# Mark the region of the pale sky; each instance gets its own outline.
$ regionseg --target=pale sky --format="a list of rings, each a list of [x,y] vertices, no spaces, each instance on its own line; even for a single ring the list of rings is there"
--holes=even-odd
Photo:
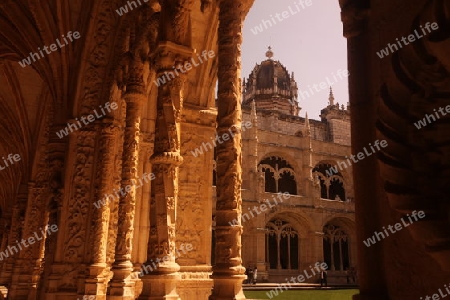
[[[314,94],[307,97],[304,101],[299,94],[300,116],[304,117],[306,110],[310,119],[319,119],[320,110],[328,104],[329,83],[326,89],[317,88],[319,92],[313,89],[314,83],[318,85],[323,82],[331,81],[336,103],[347,105],[348,99],[348,79],[344,76],[338,77],[337,73],[339,69],[343,71],[347,70],[347,55],[346,40],[342,34],[342,23],[340,19],[340,8],[337,0],[310,0],[310,6],[303,0],[304,8],[300,5],[300,0],[256,0],[245,21],[242,50],[242,77],[248,78],[255,65],[266,59],[265,54],[270,44],[274,53],[273,60],[278,60],[286,67],[290,74],[294,72],[299,91],[309,91],[308,84],[313,90]],[[262,26],[262,32],[253,33],[255,26]],[[262,23],[262,19],[272,22],[272,26],[266,22],[267,30]]]

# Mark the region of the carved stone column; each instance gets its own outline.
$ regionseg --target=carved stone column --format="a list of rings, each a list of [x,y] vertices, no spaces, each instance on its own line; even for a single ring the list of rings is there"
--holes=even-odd
[[[180,267],[181,280],[177,285],[177,291],[181,299],[208,299],[214,282],[210,278],[211,270],[211,228],[211,218],[206,216],[212,216],[212,205],[211,196],[213,192],[212,180],[214,166],[213,162],[214,151],[208,151],[199,156],[195,157],[191,151],[215,135],[216,113],[215,109],[201,110],[196,107],[184,107],[183,113],[181,152],[183,156],[183,164],[180,169],[179,182],[179,197],[177,205],[177,211],[176,246],[179,253],[176,260]],[[187,245],[192,245],[191,251],[182,251]]]
[[[65,178],[65,187],[61,212],[61,222],[59,226],[57,247],[55,253],[55,260],[52,265],[51,273],[48,277],[48,288],[45,292],[48,299],[58,299],[60,293],[64,293],[64,297],[76,296],[83,298],[83,296],[96,295],[96,300],[106,299],[106,285],[110,275],[106,259],[109,218],[109,204],[93,204],[102,199],[104,195],[112,193],[112,180],[116,164],[117,138],[120,127],[111,117],[106,116],[84,128],[69,134],[68,156]],[[87,106],[81,114],[93,112]],[[96,189],[92,188],[95,183]]]
[[[13,273],[11,288],[8,295],[14,299],[36,299],[37,285],[40,278],[42,262],[44,255],[44,249],[47,233],[44,228],[48,223],[49,214],[47,210],[47,207],[52,196],[48,187],[44,187],[39,184],[29,183],[28,202],[21,239],[26,241],[31,238],[36,241],[23,249],[17,254],[17,258]],[[42,174],[46,174],[45,170]]]
[[[18,192],[16,202],[13,207],[10,219],[8,221],[9,231],[4,234],[7,235],[5,246],[5,248],[0,249],[2,251],[6,251],[8,246],[13,246],[16,244],[16,240],[20,240],[22,233],[23,224],[28,195],[28,187],[25,185],[21,185]],[[3,261],[0,277],[0,284],[3,285],[10,286],[14,263],[18,257],[17,255],[10,255],[7,259]]]
[[[105,299],[106,295],[107,283],[109,279],[107,273],[108,268],[107,259],[107,251],[108,231],[110,219],[110,204],[105,202],[104,205],[95,206],[91,206],[92,212],[92,223],[90,233],[90,239],[92,240],[91,253],[91,261],[86,270],[83,296],[97,295],[96,299]],[[102,162],[96,171],[98,175],[99,191],[94,198],[94,202],[100,199],[104,199],[105,195],[112,194],[113,186],[112,187],[114,172],[117,164],[115,151],[119,133],[121,129],[119,123],[111,119],[104,118],[100,127],[98,141],[100,156],[98,160]]]
[[[177,69],[178,75],[158,87],[157,106],[157,112],[154,153],[150,159],[155,177],[154,184],[154,196],[151,202],[149,249],[146,265],[149,269],[143,279],[144,283],[144,290],[139,299],[179,299],[176,289],[176,284],[180,277],[178,272],[180,268],[175,261],[176,248],[175,241],[176,210],[178,195],[178,179],[179,167],[183,161],[180,151],[180,129],[181,113],[183,105],[183,88],[185,78],[181,71]],[[169,42],[163,42],[157,47],[156,54],[157,77],[163,77],[169,72],[177,73],[173,69],[191,57],[192,49]]]
[[[210,300],[246,299],[242,289],[242,281],[246,278],[241,256],[241,237],[243,228],[241,225],[242,201],[241,197],[242,171],[241,126],[242,117],[241,108],[241,83],[240,79],[241,61],[242,26],[244,10],[240,1],[222,0],[220,3],[218,41],[218,103],[217,132],[218,136],[233,133],[233,137],[227,141],[217,145],[217,191],[216,218],[216,264],[213,269],[214,288]],[[239,219],[239,225],[232,226],[228,223]]]
[[[121,187],[126,195],[120,197],[118,216],[118,228],[116,244],[115,259],[112,269],[114,276],[112,281],[108,299],[127,299],[131,300],[136,298],[135,293],[135,280],[130,276],[133,271],[133,264],[131,260],[136,202],[136,181],[138,178],[139,149],[140,141],[140,127],[141,107],[147,98],[145,94],[145,88],[142,81],[143,65],[141,62],[133,61],[130,74],[131,79],[127,87],[127,92],[124,97],[126,102],[126,122],[122,163],[122,176]]]

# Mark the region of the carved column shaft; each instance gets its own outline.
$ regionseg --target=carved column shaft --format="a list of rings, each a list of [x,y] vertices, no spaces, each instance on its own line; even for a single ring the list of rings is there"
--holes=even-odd
[[[115,147],[120,126],[111,119],[103,119],[100,132],[98,138],[98,143],[100,151],[99,161],[101,161],[100,165],[96,170],[96,177],[99,181],[99,191],[93,198],[94,202],[101,201],[105,201],[95,205],[90,205],[92,212],[92,225],[90,233],[90,238],[92,242],[90,251],[91,255],[91,262],[87,269],[83,295],[87,296],[90,295],[106,296],[107,277],[104,272],[107,267],[107,246],[109,230],[110,206],[109,201],[115,201],[106,195],[114,195],[112,185],[115,166]],[[104,299],[103,297],[98,299]]]
[[[23,223],[22,224],[28,197],[28,189],[26,185],[21,185],[18,193],[16,202],[13,207],[11,217],[8,221],[9,231],[4,233],[7,237],[5,248],[0,249],[0,250],[4,251],[8,249],[8,246],[12,247],[16,244],[16,240],[19,240],[22,234]],[[10,255],[7,259],[3,261],[0,279],[1,284],[10,286],[11,282],[11,278],[14,264],[18,256]]]
[[[43,257],[44,257],[45,241],[47,234],[45,227],[48,223],[49,213],[47,209],[51,196],[51,192],[48,187],[41,187],[40,184],[29,183],[28,201],[22,234],[18,241],[14,241],[14,247],[23,248],[19,253],[15,254],[17,257],[13,272],[11,288],[8,294],[15,299],[26,299],[30,295],[35,295],[37,290],[37,286],[40,277]],[[47,175],[47,170],[42,173]],[[30,242],[31,238],[34,242]]]
[[[216,221],[216,264],[213,269],[214,288],[210,299],[245,299],[242,289],[242,281],[245,277],[245,269],[242,265],[241,252],[241,243],[242,227],[240,223],[242,210],[241,187],[242,182],[241,173],[242,169],[241,128],[242,113],[241,108],[241,84],[240,80],[242,31],[243,13],[242,6],[236,1],[224,0],[220,2],[218,44],[218,101],[217,132],[218,136],[232,133],[232,137],[227,141],[217,145],[217,188]],[[232,226],[228,223],[238,219],[240,225]]]
[[[113,177],[115,158],[114,148],[117,141],[116,136],[119,130],[118,125],[111,122],[105,122],[102,126],[101,134],[99,141],[101,156],[101,167],[99,168],[97,173],[100,179],[100,187],[99,192],[95,201],[104,200],[108,194],[113,195],[111,183]],[[106,242],[108,238],[109,202],[107,201],[114,201],[113,199],[107,198],[103,205],[94,208],[93,219],[95,223],[95,227],[92,237],[97,248],[92,255],[92,264],[97,265],[101,268],[106,267]]]
[[[178,65],[184,63],[191,55],[192,49],[169,42],[162,42],[156,51],[156,76],[160,78],[167,76],[168,82],[158,86],[158,92],[156,109],[157,113],[156,121],[154,153],[150,160],[152,164],[155,178],[154,183],[154,196],[151,202],[149,249],[146,265],[151,266],[150,274],[156,274],[148,277],[151,281],[152,288],[150,292],[144,290],[144,294],[153,297],[150,299],[179,299],[176,290],[176,282],[179,277],[178,272],[180,268],[175,261],[176,248],[175,241],[176,210],[178,195],[178,181],[179,167],[183,161],[180,150],[180,126],[183,103],[183,90],[185,75],[178,69]],[[168,73],[174,74],[173,78],[169,78]]]
[[[138,178],[139,149],[140,141],[140,129],[141,107],[147,98],[145,94],[145,89],[141,79],[142,75],[143,67],[142,63],[134,61],[132,67],[132,71],[130,76],[132,81],[127,87],[127,92],[124,97],[126,102],[126,125],[124,135],[124,143],[122,159],[123,163],[122,168],[122,176],[121,187],[124,194],[121,194],[118,212],[118,227],[116,244],[115,259],[113,266],[114,276],[110,291],[110,296],[117,296],[121,299],[135,299],[134,294],[134,281],[128,278],[133,271],[133,265],[131,260],[134,229],[134,224],[136,209],[136,182]],[[111,300],[116,297],[110,297]]]
[[[154,170],[155,178],[155,187],[154,200],[152,201],[153,219],[151,223],[153,231],[149,239],[151,250],[150,256],[158,265],[157,273],[170,273],[178,271],[179,267],[175,262],[175,236],[176,206],[178,195],[178,167],[183,161],[180,152],[180,118],[182,107],[182,91],[184,79],[181,75],[158,87],[156,128],[155,139],[155,150],[151,160]],[[178,54],[183,48],[168,42],[161,45],[158,50],[157,77],[162,77],[168,72],[173,72],[181,58]]]
[[[95,131],[82,129],[69,134],[67,150],[68,151],[64,181],[64,193],[62,198],[61,215],[58,233],[58,241],[55,252],[55,260],[52,265],[51,273],[48,277],[48,284],[47,297],[53,297],[53,294],[63,289],[69,293],[77,293],[77,277],[80,269],[76,265],[81,263],[86,251],[91,251],[96,247],[100,247],[91,240],[86,248],[84,244],[89,237],[86,232],[93,227],[88,227],[87,215],[92,215],[96,209],[92,202],[98,200],[97,195],[93,196],[92,183],[94,175],[95,139],[96,135]]]
[[[114,268],[131,268],[131,250],[134,222],[134,211],[136,203],[136,180],[138,176],[137,172],[138,168],[139,144],[140,108],[141,104],[146,97],[141,94],[127,94],[125,97],[127,104],[127,117],[125,134],[123,158],[122,179],[121,186],[126,196],[120,196],[119,209],[119,218],[121,222],[119,221]]]

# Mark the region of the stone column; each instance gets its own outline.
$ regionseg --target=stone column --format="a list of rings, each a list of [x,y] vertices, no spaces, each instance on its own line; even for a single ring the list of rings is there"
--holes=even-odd
[[[370,62],[372,53],[370,47],[371,41],[368,29],[368,8],[356,1],[350,1],[347,6],[342,8],[342,19],[344,27],[344,35],[347,39],[349,76],[349,95],[351,107],[351,116],[352,124],[367,124],[367,126],[352,126],[351,130],[352,144],[352,153],[356,153],[376,139],[373,128],[376,114],[375,104],[372,100],[370,76],[371,72],[369,64],[363,62]],[[355,209],[357,229],[357,239],[359,244],[363,245],[362,241],[381,227],[378,218],[370,218],[366,216],[372,216],[377,214],[379,210],[378,205],[380,196],[376,185],[379,176],[377,172],[367,172],[367,170],[377,170],[376,158],[369,157],[353,166],[355,189]],[[353,296],[355,300],[389,299],[388,293],[385,286],[385,273],[383,269],[384,263],[377,247],[365,247],[361,246],[358,250],[358,256],[360,295]]]
[[[147,261],[142,268],[146,268],[144,279],[144,290],[139,299],[179,300],[176,290],[176,284],[180,277],[178,272],[181,267],[175,262],[176,246],[175,230],[176,220],[176,211],[178,195],[179,166],[184,162],[180,152],[180,126],[183,103],[183,89],[185,77],[178,66],[188,60],[193,52],[190,48],[166,41],[161,43],[156,51],[157,78],[167,76],[168,82],[158,87],[157,106],[157,112],[154,153],[150,159],[155,177],[154,184],[154,197],[151,201],[149,248]],[[169,78],[168,72],[174,74],[173,78]]]
[[[90,239],[92,240],[91,257],[91,262],[88,266],[86,272],[85,282],[83,295],[89,297],[89,295],[97,295],[95,299],[106,299],[107,278],[104,271],[108,268],[107,259],[107,252],[108,230],[110,218],[110,204],[107,202],[99,207],[92,206],[92,217],[90,233]],[[94,202],[104,198],[108,194],[112,194],[112,180],[115,168],[115,146],[117,142],[117,136],[120,130],[119,124],[110,119],[104,119],[98,139],[99,139],[100,156],[98,160],[100,164],[98,171],[101,175],[99,182],[99,191],[94,198]],[[112,199],[108,198],[107,201]]]
[[[17,258],[14,267],[12,277],[11,288],[8,295],[14,299],[36,299],[37,285],[39,281],[41,272],[42,262],[44,255],[44,248],[45,242],[48,232],[45,228],[48,223],[49,214],[47,210],[52,194],[48,184],[45,185],[48,187],[43,187],[42,183],[29,183],[28,201],[22,234],[18,241],[22,244],[19,247],[17,242],[13,242],[15,247],[22,248],[20,252],[16,254]],[[45,168],[41,175],[48,174]]]
[[[117,143],[120,127],[111,115],[106,115],[102,119],[69,134],[68,149],[69,154],[66,163],[64,193],[62,200],[61,215],[58,233],[58,238],[54,261],[51,268],[51,273],[48,277],[48,288],[45,292],[46,299],[58,299],[59,295],[63,290],[64,297],[76,295],[80,298],[96,295],[97,300],[106,300],[106,289],[109,278],[109,269],[106,258],[108,238],[108,229],[110,218],[108,200],[98,203],[104,199],[106,194],[113,194],[113,181],[116,165],[120,163],[120,159],[116,159]],[[84,115],[94,112],[85,106],[79,115]],[[84,269],[77,267],[83,262]],[[92,188],[94,183],[97,189]]]
[[[212,234],[215,228],[210,216],[212,216],[215,188],[213,192],[212,180],[214,164],[213,163],[214,151],[209,149],[201,155],[195,157],[191,151],[200,146],[205,142],[210,141],[216,133],[216,123],[217,113],[215,109],[202,109],[194,106],[183,108],[183,114],[181,148],[181,152],[183,156],[183,164],[180,169],[179,190],[179,197],[177,205],[177,221],[176,230],[177,234],[176,241],[177,250],[179,254],[176,261],[180,266],[180,274],[182,279],[177,285],[177,291],[181,299],[208,299],[212,289],[213,281],[210,277],[211,269]],[[192,245],[191,251],[182,251],[186,245]],[[205,69],[209,67],[204,64]],[[191,99],[196,97],[191,95]]]
[[[241,84],[240,80],[241,62],[242,25],[244,12],[240,1],[222,0],[220,3],[218,41],[218,102],[217,133],[220,137],[231,132],[233,136],[229,140],[217,145],[217,193],[216,216],[216,264],[213,269],[214,288],[210,300],[246,299],[242,289],[242,281],[246,278],[241,256],[241,237],[243,228],[241,224],[242,205],[241,192],[242,155],[241,144]],[[240,225],[232,226],[228,223],[238,219]]]
[[[126,125],[124,135],[124,141],[122,163],[122,175],[121,188],[125,195],[121,194],[118,213],[118,228],[115,251],[115,260],[112,269],[114,273],[108,299],[127,300],[131,300],[135,299],[135,279],[131,275],[133,271],[133,264],[131,260],[136,202],[136,186],[138,175],[141,107],[147,98],[145,92],[145,86],[142,79],[143,69],[143,64],[135,58],[131,67],[129,84],[127,86],[127,92],[124,97],[126,102]]]
[[[320,231],[324,230],[322,229],[319,231],[311,232],[310,237],[310,239],[313,243],[313,247],[314,251],[312,256],[312,260],[314,263],[317,262],[324,262],[324,257],[323,252],[324,254],[323,243],[324,234]],[[330,266],[327,267],[330,268]]]
[[[4,233],[7,235],[6,241],[5,248],[0,249],[2,251],[8,250],[8,246],[12,247],[16,244],[16,240],[20,240],[22,234],[23,222],[23,217],[25,214],[25,210],[27,202],[28,194],[28,186],[21,184],[19,189],[16,202],[12,208],[12,212],[9,220],[8,218],[9,231]],[[0,277],[0,284],[10,286],[13,269],[17,256],[10,255],[7,259],[3,261],[2,266]]]

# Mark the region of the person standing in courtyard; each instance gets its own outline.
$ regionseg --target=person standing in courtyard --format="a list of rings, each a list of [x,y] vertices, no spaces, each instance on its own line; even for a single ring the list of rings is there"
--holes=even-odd
[[[320,279],[321,287],[325,286],[326,288],[327,286],[327,272],[325,270],[321,270],[323,271],[320,274]]]
[[[355,268],[353,267],[351,267],[350,272],[350,276],[354,284],[355,283],[356,283],[357,272]]]
[[[247,283],[250,284],[253,282],[253,270],[250,268],[249,267],[248,274],[248,278]]]
[[[256,284],[257,278],[257,268],[256,266],[253,272],[253,284]]]

